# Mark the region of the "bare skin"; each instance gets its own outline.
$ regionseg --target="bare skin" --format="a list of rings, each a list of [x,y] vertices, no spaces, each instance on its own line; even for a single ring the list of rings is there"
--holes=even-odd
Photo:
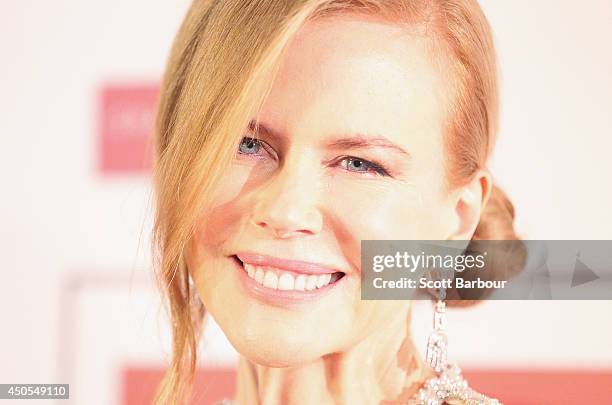
[[[409,318],[402,319],[404,314],[399,314],[396,325],[382,330],[344,352],[328,354],[307,365],[283,369],[260,366],[241,356],[238,370],[238,386],[236,400],[237,405],[252,403],[252,398],[259,398],[259,404],[375,404],[386,405],[403,404],[415,394],[426,379],[433,376],[433,371],[421,361],[413,345],[409,332]]]
[[[482,170],[467,184],[450,190],[446,188],[444,132],[450,96],[444,65],[433,62],[428,39],[399,27],[353,16],[307,23],[288,48],[268,98],[254,120],[256,129],[244,130],[247,137],[264,126],[270,130],[256,133],[266,144],[256,148],[251,142],[242,148],[213,196],[214,204],[202,215],[185,257],[201,300],[241,356],[238,378],[237,405],[401,404],[413,395],[431,373],[417,356],[410,335],[410,301],[366,301],[360,299],[360,241],[365,239],[470,240],[490,191],[491,177]],[[245,251],[288,259],[322,263],[344,273],[336,287],[313,299],[286,305],[264,300],[245,287],[246,269],[231,257]],[[379,141],[358,146],[336,139],[357,134],[368,140],[384,137],[388,144],[382,147]],[[377,161],[383,172],[370,164]]]

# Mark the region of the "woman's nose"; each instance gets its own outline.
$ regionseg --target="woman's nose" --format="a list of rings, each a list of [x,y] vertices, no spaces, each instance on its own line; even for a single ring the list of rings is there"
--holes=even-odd
[[[285,162],[285,165],[281,166],[267,182],[261,185],[254,195],[255,201],[252,213],[252,222],[260,229],[269,233],[272,237],[281,239],[311,235],[321,232],[323,220],[319,205],[320,195],[320,188],[317,178],[308,173],[307,168]]]

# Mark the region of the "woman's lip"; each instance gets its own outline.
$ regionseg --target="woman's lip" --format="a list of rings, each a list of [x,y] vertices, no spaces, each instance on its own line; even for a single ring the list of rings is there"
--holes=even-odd
[[[304,261],[280,258],[252,252],[240,252],[235,255],[241,262],[250,264],[255,266],[270,267],[302,274],[332,274],[337,272],[341,272],[341,270],[331,267],[315,263]]]
[[[238,277],[242,286],[249,295],[263,302],[274,306],[283,307],[298,305],[305,302],[309,302],[320,298],[335,291],[342,285],[344,285],[347,275],[334,282],[323,287],[312,290],[299,291],[297,290],[283,290],[273,289],[265,287],[247,275],[247,273],[237,257],[230,258],[234,263],[238,272]]]

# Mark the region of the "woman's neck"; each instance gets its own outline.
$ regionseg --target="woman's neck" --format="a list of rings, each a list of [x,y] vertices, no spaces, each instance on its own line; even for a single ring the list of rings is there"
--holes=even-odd
[[[283,368],[273,368],[254,364],[241,355],[238,371],[238,382],[236,400],[237,405],[282,405],[366,404],[394,405],[404,403],[416,393],[425,380],[434,374],[421,360],[412,342],[410,334],[410,313],[403,313],[383,328],[347,350],[326,355],[313,362],[299,366]]]

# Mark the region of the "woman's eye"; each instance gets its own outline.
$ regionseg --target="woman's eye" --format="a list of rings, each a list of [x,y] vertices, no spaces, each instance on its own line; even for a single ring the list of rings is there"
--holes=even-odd
[[[381,165],[377,163],[354,157],[348,156],[341,159],[341,166],[349,171],[370,173],[372,172],[379,175],[385,176],[389,176],[388,171]]]
[[[243,137],[240,143],[239,148],[239,153],[246,154],[257,154],[262,146],[261,141],[257,139],[249,137]]]

